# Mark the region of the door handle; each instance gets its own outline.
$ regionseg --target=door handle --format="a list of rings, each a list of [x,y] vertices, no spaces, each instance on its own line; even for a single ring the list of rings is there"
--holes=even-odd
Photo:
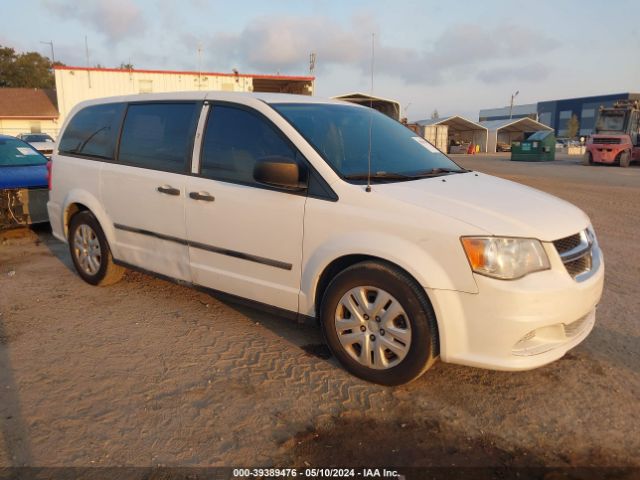
[[[214,202],[215,198],[207,192],[190,192],[189,195],[190,198],[196,200],[200,200],[210,202]]]
[[[163,186],[158,186],[157,189],[158,192],[170,195],[176,196],[180,195],[180,189],[175,188],[170,186],[171,185],[161,185]]]

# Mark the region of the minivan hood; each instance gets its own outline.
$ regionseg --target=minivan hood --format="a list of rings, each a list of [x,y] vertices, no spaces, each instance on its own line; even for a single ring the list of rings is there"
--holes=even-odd
[[[543,241],[551,241],[577,233],[589,225],[589,220],[585,213],[570,203],[535,189],[510,181],[477,172],[468,172],[412,181],[373,185],[373,192],[403,202],[411,204],[452,217],[476,227],[491,235],[537,238]]]

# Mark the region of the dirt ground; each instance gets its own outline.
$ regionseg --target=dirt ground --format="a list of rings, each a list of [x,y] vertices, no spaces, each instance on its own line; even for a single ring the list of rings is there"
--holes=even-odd
[[[534,371],[515,373],[495,372],[440,363],[409,386],[389,388],[369,384],[350,376],[325,354],[318,329],[218,300],[204,293],[138,273],[129,273],[121,283],[105,288],[91,287],[74,274],[66,246],[54,239],[46,228],[14,230],[0,235],[0,466],[290,466],[369,465],[392,466],[640,466],[640,294],[640,255],[637,248],[640,236],[640,168],[585,167],[568,158],[551,163],[509,163],[507,155],[493,158],[478,156],[459,160],[466,167],[512,179],[555,194],[578,205],[590,215],[604,251],[607,271],[605,289],[593,334],[561,360]]]

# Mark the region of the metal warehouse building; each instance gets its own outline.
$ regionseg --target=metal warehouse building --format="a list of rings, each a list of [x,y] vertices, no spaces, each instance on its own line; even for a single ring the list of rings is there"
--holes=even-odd
[[[104,97],[133,94],[203,90],[250,92],[271,92],[313,95],[315,76],[294,76],[207,72],[119,69],[55,66],[55,79],[60,123],[62,123],[72,108],[81,101]]]
[[[568,122],[574,114],[577,117],[580,125],[579,135],[585,136],[591,134],[594,128],[598,110],[600,106],[611,107],[616,101],[628,99],[640,100],[640,93],[620,93],[614,94],[546,101],[524,105],[514,106],[510,117],[510,107],[494,108],[480,110],[479,117],[480,122],[514,119],[527,117],[535,120],[554,129],[556,136],[565,138],[568,134],[567,129]]]
[[[500,120],[504,120],[524,118],[530,118],[534,120],[538,120],[537,104],[532,104],[514,105],[512,109],[509,107],[493,108],[480,110],[479,117],[480,122]]]

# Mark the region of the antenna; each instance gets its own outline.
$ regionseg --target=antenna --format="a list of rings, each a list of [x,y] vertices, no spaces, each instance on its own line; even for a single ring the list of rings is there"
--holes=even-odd
[[[90,59],[89,54],[88,39],[86,35],[85,36],[85,49],[87,68],[91,68],[90,67]],[[88,87],[91,88],[91,71],[88,69],[87,71],[88,83]]]
[[[370,96],[370,106],[369,129],[369,137],[368,160],[367,185],[365,191],[367,192],[371,192],[371,164],[372,142],[372,133],[373,111],[373,97],[374,75],[374,55],[375,33],[372,33],[371,48],[371,73]]]
[[[197,48],[198,64],[198,90],[201,90],[201,59],[202,47],[201,43],[199,43]]]
[[[40,41],[41,44],[45,44],[50,46],[51,50],[51,61],[52,67],[54,63],[55,65],[55,57],[54,50],[54,46],[52,41],[47,42],[45,41]]]

